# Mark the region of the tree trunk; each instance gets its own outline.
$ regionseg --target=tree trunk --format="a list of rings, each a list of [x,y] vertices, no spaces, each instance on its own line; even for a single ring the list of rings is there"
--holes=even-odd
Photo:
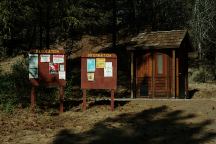
[[[40,44],[39,48],[42,49],[43,44],[42,40],[43,42],[43,36],[42,38],[43,33],[42,24],[42,9],[40,6],[39,15],[40,19],[39,20],[39,44],[40,42],[39,46]]]
[[[48,0],[47,2],[46,15],[46,48],[49,49],[50,47],[49,48],[50,38],[50,34],[49,36],[50,30],[49,20],[50,14],[50,1]]]
[[[113,48],[116,48],[117,32],[117,13],[116,15],[117,11],[116,4],[116,0],[113,0],[113,21],[112,19],[113,23],[112,38]]]
[[[36,24],[33,29],[32,35],[29,43],[29,46],[28,46],[30,50],[32,48],[34,41],[36,41],[35,37],[36,35]]]
[[[200,41],[198,44],[198,54],[199,60],[202,60],[203,56],[202,58],[202,47]]]
[[[133,31],[131,32],[135,33],[133,32],[138,33],[138,31],[136,19],[136,2],[137,1],[134,0],[130,1],[131,7],[131,26]]]

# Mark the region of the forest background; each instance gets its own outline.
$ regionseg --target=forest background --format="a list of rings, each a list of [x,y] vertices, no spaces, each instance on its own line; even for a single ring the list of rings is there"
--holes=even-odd
[[[2,61],[8,58],[16,56],[20,54],[26,54],[31,48],[44,49],[50,49],[57,45],[64,43],[63,48],[71,55],[84,34],[99,37],[103,35],[110,36],[112,43],[112,49],[118,49],[120,41],[132,37],[150,27],[152,31],[165,31],[177,29],[188,29],[194,49],[195,59],[189,63],[191,67],[195,66],[198,70],[192,72],[191,76],[193,80],[200,82],[213,81],[216,79],[216,8],[216,1],[212,0],[109,0],[111,1],[103,0],[31,0],[0,0],[0,60]],[[5,67],[0,67],[0,81],[0,104],[6,105],[6,110],[11,111],[11,106],[24,100],[23,95],[29,96],[28,85],[28,75],[26,63],[22,61],[17,61],[12,67],[12,73],[1,73]],[[72,90],[66,89],[66,95],[70,95]],[[10,89],[19,89],[20,93],[16,93]],[[73,82],[72,78],[67,81],[69,85]],[[50,94],[50,90],[46,93]]]

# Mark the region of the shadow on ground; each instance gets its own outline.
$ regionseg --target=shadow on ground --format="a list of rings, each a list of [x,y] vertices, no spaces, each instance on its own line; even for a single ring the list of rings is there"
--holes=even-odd
[[[68,100],[64,101],[64,105],[63,103],[64,107],[64,112],[71,110],[73,108],[79,107],[82,103],[84,101],[80,100]],[[54,109],[58,111],[59,110],[59,106],[60,106],[59,102],[52,104],[50,104],[49,108],[46,109]],[[46,111],[45,109],[44,111]]]
[[[88,106],[87,108],[91,108],[97,106],[111,105],[111,101],[109,100],[99,100],[97,101],[91,102]],[[116,108],[122,106],[123,106],[128,103],[130,102],[128,101],[115,101],[114,104],[115,109]]]
[[[188,99],[192,99],[194,97],[195,93],[199,91],[198,89],[191,89],[193,90],[189,90],[188,93]]]
[[[57,101],[53,103],[50,103],[50,101],[46,102],[44,99],[43,102],[39,103],[37,103],[38,111],[39,112],[43,113],[48,111],[52,115],[59,115],[59,109],[60,103]],[[69,100],[69,99],[64,101],[64,112],[72,110],[78,112],[78,111],[82,111],[81,106],[83,102],[83,100]],[[93,100],[95,101],[90,101],[88,105],[87,104],[87,109],[94,108],[92,107],[105,106],[109,106],[111,105],[111,101],[109,100]],[[114,108],[122,107],[123,106],[128,103],[130,102],[128,101],[115,101],[114,104]]]
[[[145,110],[141,112],[137,113],[127,113],[119,115],[113,118],[109,118],[105,120],[95,124],[93,128],[88,131],[83,133],[75,134],[71,131],[67,129],[62,130],[58,133],[53,141],[53,144],[77,144],[81,143],[90,144],[143,144],[197,144],[206,142],[216,138],[216,133],[212,132],[208,132],[204,129],[213,122],[209,120],[198,123],[186,123],[185,120],[191,120],[197,116],[192,114],[187,114],[183,111],[172,111],[170,112],[166,106],[162,106],[157,108]]]

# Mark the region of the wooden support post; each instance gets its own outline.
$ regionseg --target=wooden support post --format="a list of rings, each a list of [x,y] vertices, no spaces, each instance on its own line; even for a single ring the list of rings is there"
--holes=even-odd
[[[176,85],[175,87],[176,81],[176,76],[175,73],[176,75],[175,69],[176,65],[175,67],[175,61],[176,57],[175,54],[175,50],[172,50],[172,97],[175,98],[176,97],[175,93],[176,95]]]
[[[167,73],[166,78],[166,83],[165,81],[166,85],[166,94],[168,99],[169,97],[169,60],[167,54],[165,57],[165,70],[166,68],[165,72]]]
[[[189,97],[188,88],[188,74],[186,74],[185,77],[185,99]]]
[[[114,90],[111,90],[111,111],[114,111]]]
[[[176,57],[176,97],[179,98],[179,59],[180,58]]]
[[[168,59],[168,70],[167,68],[168,72],[167,75],[168,73],[167,78],[167,89],[168,95],[167,93],[169,99],[170,98],[172,97],[172,86],[171,81],[172,77],[171,79],[172,73],[171,75],[172,71],[172,60],[169,56]]]
[[[151,52],[152,62],[152,98],[156,97],[155,96],[155,78],[156,80],[155,76],[156,76],[155,72],[155,68],[156,64],[154,52]]]
[[[31,89],[31,109],[34,113],[35,109],[35,87],[34,85]]]
[[[131,97],[133,100],[134,96],[134,54],[135,53],[131,52]]]
[[[63,113],[64,111],[64,105],[63,107],[64,99],[64,88],[62,87],[60,87],[59,91],[60,89],[60,113]]]
[[[86,89],[83,89],[83,101],[82,110],[85,111],[86,111]]]

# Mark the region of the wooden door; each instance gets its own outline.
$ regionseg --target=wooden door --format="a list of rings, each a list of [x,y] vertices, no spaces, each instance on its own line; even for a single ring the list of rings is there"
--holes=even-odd
[[[136,56],[136,95],[139,97],[151,97],[152,95],[152,69],[152,53],[148,51],[144,53],[142,53]]]
[[[153,97],[160,97],[165,98],[170,96],[170,87],[169,78],[170,74],[169,67],[170,69],[169,62],[169,58],[168,54],[160,52],[158,52],[154,54],[154,64],[153,62],[154,70],[153,82],[154,89],[153,87],[154,91]]]
[[[170,87],[169,78],[170,74],[169,63],[169,55],[163,52],[149,52],[151,51],[136,56],[136,94],[138,97],[161,98],[166,98],[170,96]]]

